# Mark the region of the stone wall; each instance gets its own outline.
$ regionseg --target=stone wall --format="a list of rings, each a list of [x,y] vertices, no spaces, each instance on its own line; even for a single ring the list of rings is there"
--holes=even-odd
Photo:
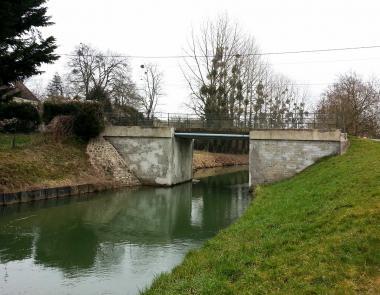
[[[36,189],[27,191],[23,191],[6,193],[0,193],[0,205],[11,205],[23,203],[40,201],[45,200],[85,195],[96,192],[119,188],[118,184],[111,182],[106,183],[86,184],[82,184],[67,186],[55,187]]]
[[[347,147],[347,137],[339,131],[301,130],[262,130],[260,131],[252,131],[250,135],[250,184],[254,185],[262,183],[267,183],[289,178],[303,170],[323,157],[342,154]]]
[[[127,164],[117,151],[114,146],[102,137],[99,137],[90,141],[87,146],[87,152],[91,164],[97,172],[99,174],[119,183],[124,186],[131,186],[140,184],[140,181],[136,177],[130,170]]]

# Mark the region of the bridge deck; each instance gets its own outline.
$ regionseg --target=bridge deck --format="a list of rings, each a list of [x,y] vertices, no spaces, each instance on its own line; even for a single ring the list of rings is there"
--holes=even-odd
[[[229,140],[238,139],[244,139],[248,140],[250,135],[246,134],[226,133],[209,133],[189,132],[176,132],[173,134],[177,137],[183,138],[200,139],[231,139]]]

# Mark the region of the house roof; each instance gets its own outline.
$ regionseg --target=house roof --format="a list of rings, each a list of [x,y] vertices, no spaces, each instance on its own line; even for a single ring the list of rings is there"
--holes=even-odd
[[[39,102],[39,100],[24,84],[20,81],[18,81],[14,83],[14,87],[18,89],[20,91],[15,95],[18,97],[23,99],[32,101]]]

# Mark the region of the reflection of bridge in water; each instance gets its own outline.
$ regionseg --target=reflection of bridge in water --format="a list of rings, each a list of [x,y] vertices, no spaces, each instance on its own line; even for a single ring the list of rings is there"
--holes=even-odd
[[[243,171],[204,179],[194,185],[190,182],[170,188],[148,188],[144,187],[132,190],[102,192],[94,196],[53,200],[0,208],[0,214],[2,221],[0,225],[0,262],[1,294],[25,293],[42,294],[52,294],[51,290],[58,294],[122,294],[138,293],[138,288],[143,288],[159,272],[168,271],[181,261],[186,252],[200,245],[239,217],[247,207],[250,199],[247,186],[242,184],[247,182],[247,172]],[[21,278],[26,279],[20,283]]]

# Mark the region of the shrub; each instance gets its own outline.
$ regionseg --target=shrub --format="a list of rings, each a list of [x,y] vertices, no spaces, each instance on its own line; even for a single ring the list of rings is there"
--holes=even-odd
[[[8,128],[4,128],[4,131],[13,132],[25,132],[27,133],[36,130],[41,121],[39,113],[37,109],[34,105],[27,103],[22,103],[11,102],[7,103],[0,103],[0,121],[12,119],[18,119],[12,124],[8,125],[7,124]]]
[[[74,118],[74,133],[79,137],[85,140],[96,137],[101,133],[104,128],[104,117],[101,104],[97,103],[81,103],[80,109],[78,113]]]
[[[61,116],[69,116],[73,117],[73,130],[74,134],[81,138],[85,140],[98,136],[104,128],[104,120],[103,109],[101,103],[95,102],[80,102],[76,101],[74,102],[59,103],[51,102],[45,102],[43,106],[43,121],[47,123],[51,122],[54,117]],[[55,126],[56,129],[60,127]]]
[[[74,117],[69,115],[62,115],[54,117],[46,127],[46,131],[52,134],[53,137],[55,141],[61,141],[73,135],[73,131]]]
[[[65,103],[61,102],[59,103],[48,101],[43,103],[43,113],[42,118],[45,124],[48,124],[54,117],[62,115],[70,115],[74,116],[78,114],[81,107],[82,103],[78,102],[67,102]]]
[[[144,115],[135,108],[131,106],[114,106],[115,110],[107,116],[109,121],[114,125],[131,125],[136,124],[140,122],[145,122]]]

